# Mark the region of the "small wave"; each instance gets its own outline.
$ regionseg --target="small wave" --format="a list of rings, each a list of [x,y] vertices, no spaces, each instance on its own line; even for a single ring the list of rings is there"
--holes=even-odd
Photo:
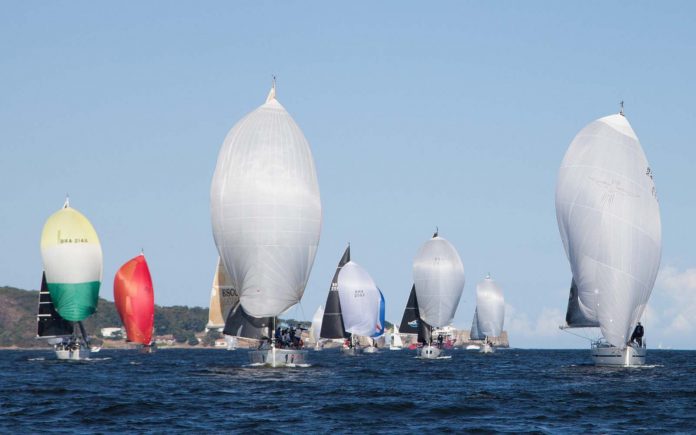
[[[47,359],[44,357],[39,357],[35,358],[29,358],[28,361],[44,361]]]

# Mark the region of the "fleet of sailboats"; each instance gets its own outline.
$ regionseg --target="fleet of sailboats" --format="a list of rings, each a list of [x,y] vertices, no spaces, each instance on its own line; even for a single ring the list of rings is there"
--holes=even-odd
[[[280,340],[279,316],[301,301],[314,262],[322,224],[322,209],[316,172],[310,146],[297,124],[276,98],[275,80],[265,102],[235,124],[227,135],[220,150],[210,190],[212,232],[219,255],[210,295],[208,329],[219,329],[230,339],[244,338],[258,341],[258,348],[249,352],[251,363],[276,367],[305,365],[307,353],[293,341]],[[556,190],[556,211],[559,230],[572,275],[565,328],[599,328],[602,337],[591,343],[591,356],[597,365],[632,366],[645,364],[646,342],[635,331],[650,296],[660,264],[661,250],[660,212],[652,171],[636,134],[622,112],[592,121],[574,137],[561,163]],[[53,344],[57,359],[80,360],[89,358],[90,342],[82,322],[96,311],[103,269],[101,244],[92,223],[66,200],[64,206],[45,221],[41,238],[43,273],[37,313],[37,337]],[[465,285],[464,265],[455,247],[436,232],[420,248],[413,262],[413,283],[400,325],[393,325],[386,344],[392,350],[403,349],[402,335],[414,337],[419,358],[442,358],[442,330],[452,324]],[[350,244],[337,265],[325,303],[313,315],[309,336],[316,351],[330,340],[344,341],[343,352],[354,355],[362,352],[377,353],[376,339],[385,335],[385,297],[367,271],[351,259]],[[114,300],[129,342],[151,347],[154,322],[154,293],[152,279],[143,253],[123,264],[114,277]],[[476,305],[469,340],[479,341],[482,352],[492,352],[491,339],[502,335],[506,305],[501,287],[489,275],[476,285]]]
[[[661,250],[661,228],[659,207],[652,172],[637,136],[621,110],[621,113],[600,118],[584,127],[572,141],[561,164],[556,191],[556,211],[559,229],[572,274],[571,287],[566,318],[567,328],[599,327],[603,338],[592,343],[592,356],[595,363],[601,365],[635,366],[644,364],[646,352],[645,341],[634,342],[631,335],[642,315],[651,293],[660,264]]]

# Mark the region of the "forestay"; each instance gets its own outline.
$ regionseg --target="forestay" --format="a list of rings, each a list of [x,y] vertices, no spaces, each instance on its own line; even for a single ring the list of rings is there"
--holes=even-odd
[[[420,318],[433,327],[441,327],[449,325],[453,319],[465,284],[464,269],[463,264],[456,250],[446,239],[438,237],[437,233],[422,246],[413,263],[413,274]]]
[[[319,240],[321,225],[321,202],[315,168],[310,147],[301,130],[281,104],[276,100],[274,87],[264,104],[246,116],[230,130],[221,148],[211,186],[211,209],[213,233],[217,248],[234,287],[239,291],[241,304],[247,314],[256,317],[277,316],[300,301],[312,267]]]
[[[573,314],[580,313],[584,319],[596,319],[606,340],[614,346],[623,347],[630,338],[632,330],[642,314],[652,290],[659,266],[661,253],[661,229],[659,208],[652,172],[638,139],[625,117],[619,114],[605,117],[591,123],[581,130],[569,146],[560,168],[556,194],[556,208],[559,230],[577,288],[577,303],[573,308]]]
[[[370,337],[384,328],[380,323],[380,310],[381,294],[368,272],[355,262],[351,261],[342,267],[338,277],[338,290],[345,331],[355,335]]]

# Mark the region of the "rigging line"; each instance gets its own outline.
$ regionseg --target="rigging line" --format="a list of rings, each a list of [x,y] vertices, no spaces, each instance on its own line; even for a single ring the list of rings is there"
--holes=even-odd
[[[591,342],[594,342],[595,340],[585,336],[569,331],[569,328],[558,327],[562,330],[562,331],[571,335],[587,340]]]

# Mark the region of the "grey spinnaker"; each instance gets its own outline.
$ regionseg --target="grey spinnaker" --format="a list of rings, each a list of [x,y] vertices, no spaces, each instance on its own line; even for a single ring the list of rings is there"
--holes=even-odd
[[[581,323],[593,324],[595,318],[605,339],[613,346],[625,348],[635,326],[642,314],[652,291],[659,267],[661,254],[661,227],[659,206],[652,172],[636,134],[622,113],[599,119],[589,124],[580,131],[569,146],[560,168],[556,193],[556,212],[560,234],[571,269],[575,286],[571,286],[569,309],[571,323],[581,315]],[[572,288],[577,288],[577,299]]]

